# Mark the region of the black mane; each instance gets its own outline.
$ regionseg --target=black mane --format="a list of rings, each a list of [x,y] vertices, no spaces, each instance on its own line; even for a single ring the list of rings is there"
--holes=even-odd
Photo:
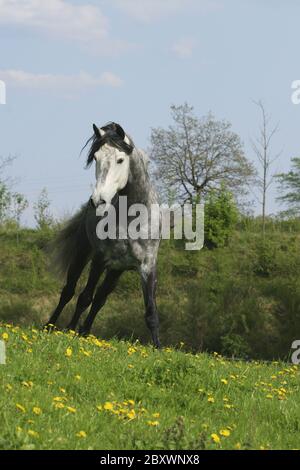
[[[132,141],[128,136],[130,143],[129,145],[124,141],[125,133],[122,127],[118,123],[110,122],[101,128],[106,134],[102,137],[96,133],[90,138],[88,140],[82,150],[83,151],[90,142],[91,146],[89,151],[87,157],[86,167],[89,167],[93,161],[95,153],[105,144],[110,145],[124,152],[129,155],[131,154],[134,148],[134,145]]]

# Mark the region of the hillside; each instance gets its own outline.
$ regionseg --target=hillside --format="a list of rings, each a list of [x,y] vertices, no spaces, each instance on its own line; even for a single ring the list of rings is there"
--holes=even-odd
[[[300,410],[298,400],[300,389],[299,367],[278,363],[265,364],[260,362],[250,363],[226,360],[219,355],[193,355],[170,349],[155,351],[150,347],[115,340],[108,342],[91,337],[83,339],[59,332],[49,334],[33,329],[14,327],[2,324],[0,328],[0,338],[5,341],[7,352],[7,365],[0,365],[0,416],[1,426],[0,449],[294,449],[299,447]]]
[[[159,255],[158,278],[158,305],[161,322],[161,338],[164,346],[177,346],[183,342],[185,351],[215,351],[230,357],[276,360],[289,360],[292,342],[300,336],[300,255],[299,226],[269,223],[266,242],[262,244],[260,227],[245,223],[233,235],[228,246],[211,250],[205,248],[198,252],[188,252],[183,249],[181,241],[163,241]],[[49,268],[49,255],[46,248],[53,235],[52,231],[47,232],[25,229],[19,231],[4,229],[0,232],[0,321],[26,326],[34,325],[38,328],[46,321],[57,302],[63,282]],[[142,294],[137,273],[126,273],[122,277],[117,288],[96,320],[93,331],[96,336],[109,340],[113,337],[129,340],[139,339],[144,344],[149,343],[149,334],[144,322]],[[64,328],[73,312],[76,300],[76,296],[65,309],[59,321],[59,326]],[[85,275],[77,287],[77,295],[84,284]]]

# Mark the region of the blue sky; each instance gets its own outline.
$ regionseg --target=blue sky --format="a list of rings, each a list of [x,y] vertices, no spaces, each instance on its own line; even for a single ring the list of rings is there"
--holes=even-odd
[[[248,158],[255,159],[248,140],[258,132],[259,113],[252,100],[262,99],[275,124],[279,122],[280,129],[274,140],[274,152],[284,149],[273,170],[288,170],[291,157],[300,155],[299,127],[300,123],[300,107],[291,102],[292,82],[300,78],[299,52],[300,36],[299,24],[300,4],[297,0],[89,0],[0,0],[0,80],[5,81],[7,89],[7,104],[0,106],[0,155],[18,155],[17,159],[8,171],[18,182],[15,189],[24,193],[32,205],[43,187],[47,187],[54,213],[59,216],[73,211],[90,196],[90,186],[94,180],[94,170],[84,170],[84,156],[79,157],[80,150],[90,134],[93,121],[100,125],[110,120],[121,123],[139,147],[148,148],[151,127],[166,126],[170,123],[170,105],[188,102],[199,116],[211,111],[219,118],[226,118],[243,140]],[[275,212],[279,208],[275,203],[276,189],[275,185],[269,194],[268,213]],[[24,223],[33,224],[32,206],[24,216]]]

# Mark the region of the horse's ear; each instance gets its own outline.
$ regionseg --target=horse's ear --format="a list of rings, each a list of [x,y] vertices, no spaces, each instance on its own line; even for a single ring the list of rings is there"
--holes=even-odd
[[[105,131],[103,129],[99,128],[94,124],[93,123],[93,128],[95,136],[98,138],[100,138],[104,136],[105,135]]]
[[[124,141],[128,146],[132,146],[132,144],[130,140],[126,134],[125,133]]]

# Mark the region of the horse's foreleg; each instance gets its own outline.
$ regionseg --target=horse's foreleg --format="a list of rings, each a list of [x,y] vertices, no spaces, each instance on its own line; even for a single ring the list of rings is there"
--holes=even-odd
[[[102,257],[98,256],[95,256],[92,261],[91,267],[87,283],[83,291],[79,295],[76,307],[75,312],[67,328],[67,329],[71,330],[75,330],[81,315],[89,306],[92,302],[95,289],[100,277],[103,272]]]
[[[161,346],[159,338],[159,319],[156,304],[156,290],[157,280],[156,267],[154,267],[150,270],[144,269],[141,270],[141,276],[143,293],[144,297],[145,307],[145,317],[146,323],[151,333],[153,342],[155,347],[160,348]]]
[[[88,253],[82,253],[77,256],[71,264],[68,271],[66,283],[61,293],[60,299],[58,304],[47,323],[46,322],[45,328],[49,328],[51,325],[55,325],[56,322],[66,304],[71,300],[74,295],[76,286],[79,278],[84,268],[88,261]]]
[[[84,335],[88,335],[90,332],[93,323],[96,316],[99,311],[104,305],[106,301],[108,296],[115,288],[117,284],[119,278],[123,271],[115,270],[108,271],[102,284],[98,288],[93,301],[90,311],[83,324],[79,330],[79,334]]]

